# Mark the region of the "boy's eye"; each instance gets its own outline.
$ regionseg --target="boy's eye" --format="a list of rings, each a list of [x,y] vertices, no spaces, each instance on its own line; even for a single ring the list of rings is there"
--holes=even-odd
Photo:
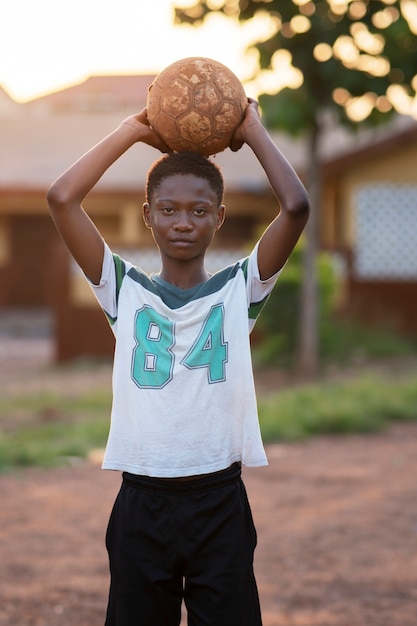
[[[193,211],[198,215],[202,215],[206,213],[206,210],[204,208],[198,207]]]

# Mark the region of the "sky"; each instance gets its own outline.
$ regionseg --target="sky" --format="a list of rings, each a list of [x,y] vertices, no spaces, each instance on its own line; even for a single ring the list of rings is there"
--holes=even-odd
[[[187,0],[72,0],[4,0],[0,5],[0,83],[16,101],[25,101],[82,81],[91,74],[157,73],[176,60],[190,56],[204,56],[214,58],[228,66],[244,81],[252,65],[243,59],[243,52],[247,42],[258,35],[265,26],[258,24],[243,26],[220,17],[210,19],[202,29],[173,25],[173,7]]]
[[[274,59],[273,70],[258,73],[255,83],[247,80],[257,66],[256,57],[245,54],[246,45],[268,36],[270,25],[265,17],[242,23],[212,13],[201,28],[173,25],[174,6],[194,4],[191,0],[0,0],[0,84],[17,102],[23,102],[83,81],[89,76],[99,74],[156,74],[178,59],[190,56],[203,56],[215,59],[228,66],[243,82],[248,96],[257,98],[260,93],[274,93],[285,85],[296,87],[302,82],[302,74],[291,65],[291,58],[285,50],[280,50]],[[374,104],[365,98],[352,100],[352,119],[364,119]],[[391,96],[398,101],[399,110],[417,116],[417,97],[412,104],[400,88],[399,93]],[[402,8],[406,7],[417,35],[417,4],[415,0],[402,0]]]

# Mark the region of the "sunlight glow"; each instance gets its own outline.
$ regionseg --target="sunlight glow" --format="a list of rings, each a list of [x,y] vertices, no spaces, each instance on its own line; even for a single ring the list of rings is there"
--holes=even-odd
[[[367,6],[365,2],[361,1],[356,1],[352,2],[349,8],[349,15],[350,15],[352,19],[361,19],[365,15],[367,10]]]
[[[264,70],[259,73],[254,82],[259,93],[263,93],[274,94],[279,92],[285,87],[296,89],[302,85],[303,81],[303,73],[292,65],[292,57],[288,50],[282,49],[274,53],[272,60],[272,70]]]
[[[398,10],[394,7],[388,7],[378,12],[373,15],[372,20],[374,26],[379,29],[383,29],[387,28],[398,19],[399,15]]]
[[[255,43],[258,41],[264,41],[268,39],[278,32],[282,23],[280,17],[263,10],[260,10],[252,19],[240,25],[242,33],[246,33],[245,40],[249,43]]]
[[[417,36],[417,2],[414,0],[401,0],[400,5],[402,14],[407,21],[412,32]]]
[[[349,118],[355,122],[359,122],[365,120],[371,113],[373,109],[377,99],[375,93],[369,92],[360,97],[352,98],[346,105],[346,112]]]
[[[316,10],[316,7],[314,2],[309,1],[299,7],[300,13],[308,17],[314,14]]]
[[[253,68],[253,63],[249,69],[245,51],[249,41],[265,38],[277,29],[277,21],[270,17],[257,18],[244,24],[216,13],[210,14],[201,28],[194,28],[188,25],[173,25],[173,7],[181,2],[185,6],[194,4],[194,0],[153,0],[148,8],[136,0],[120,0],[116,3],[104,3],[100,0],[73,0],[69,3],[61,3],[54,0],[19,0],[15,2],[0,2],[0,23],[2,27],[0,42],[0,83],[15,100],[22,102],[81,82],[91,75],[132,74],[156,74],[175,60],[190,56],[207,56],[223,62],[243,80]]]
[[[414,103],[403,86],[398,84],[390,85],[387,90],[387,96],[392,105],[397,112],[401,114],[408,115],[413,115],[413,107],[415,108],[414,114],[417,113],[415,102],[416,102],[416,98],[414,98]]]
[[[313,54],[314,57],[317,61],[322,62],[328,61],[333,55],[333,51],[331,46],[326,43],[319,43],[314,47]]]
[[[207,5],[208,3],[208,8],[215,11],[221,9],[223,4],[224,4],[224,0],[208,0]]]
[[[372,55],[381,54],[384,49],[385,41],[381,35],[370,33],[367,27],[362,23],[355,23],[350,26],[350,31],[353,37],[355,43],[358,48]]]
[[[385,96],[379,96],[376,101],[375,107],[380,111],[380,112],[385,113],[391,110],[392,109],[392,105],[388,98]]]
[[[359,52],[354,42],[353,38],[346,35],[342,35],[335,40],[333,47],[334,55],[342,62],[345,67],[352,68],[356,67],[359,55]]]
[[[348,10],[348,1],[344,0],[329,0],[329,2],[331,9],[335,15],[344,15]]]
[[[308,17],[301,15],[296,15],[291,19],[290,24],[292,31],[296,34],[304,33],[311,29],[311,23]]]
[[[373,76],[377,77],[381,77],[385,76],[389,74],[391,68],[389,60],[384,57],[375,57],[368,55],[363,54],[359,56],[356,68],[361,71],[365,72]]]
[[[351,98],[351,94],[346,89],[342,88],[337,88],[333,91],[332,95],[334,100],[337,104],[341,106],[345,106]]]
[[[280,15],[265,10],[257,12],[254,18],[240,23],[235,17],[239,11],[239,0],[228,0],[231,18],[216,12],[209,14],[198,29],[189,25],[173,25],[173,6],[189,7],[195,4],[200,12],[202,6],[195,0],[153,0],[148,8],[136,0],[118,0],[117,6],[97,0],[73,0],[69,3],[60,3],[55,0],[19,0],[0,3],[0,22],[3,28],[0,43],[0,84],[18,101],[23,101],[79,83],[91,75],[132,74],[154,74],[179,58],[190,56],[206,56],[219,60],[235,72],[244,83],[248,95],[256,98],[261,92],[276,93],[285,87],[298,88],[303,82],[302,72],[292,64],[292,58],[287,50],[279,50],[273,56],[271,69],[258,72],[259,53],[255,50],[247,51],[248,46],[268,39],[282,29],[283,36],[288,37],[307,32],[311,27],[310,19],[316,12],[317,4],[311,0],[292,0],[300,13],[282,25]],[[362,0],[327,0],[332,12],[331,19],[337,21],[348,12],[353,21],[349,35],[339,37],[332,47],[325,42],[318,42],[313,53],[316,61],[325,62],[335,57],[348,68],[361,70],[373,76],[389,76],[396,84],[373,103],[380,111],[394,107],[397,111],[417,116],[417,98],[412,98],[400,84],[403,79],[400,68],[392,68],[384,55],[384,34],[372,34],[361,21],[367,3]],[[381,9],[374,15],[375,28],[385,29],[399,18],[398,4],[413,33],[417,35],[417,0],[402,0],[395,6],[395,0],[382,0]],[[344,106],[351,101],[350,112],[359,119],[370,106],[370,96],[354,101],[350,94],[335,90],[333,98]],[[225,0],[209,0],[211,9],[223,9]],[[417,88],[417,74],[412,83],[415,92]],[[97,14],[101,20],[97,26]]]

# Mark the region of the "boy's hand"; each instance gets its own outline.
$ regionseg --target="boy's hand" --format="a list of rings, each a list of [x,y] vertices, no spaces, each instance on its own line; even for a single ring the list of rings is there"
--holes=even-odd
[[[147,115],[147,110],[145,107],[140,113],[132,115],[127,118],[122,122],[121,126],[128,126],[132,128],[136,131],[136,142],[142,142],[155,148],[164,153],[171,153],[173,152],[162,139],[154,130],[150,125]]]
[[[257,101],[251,98],[248,98],[248,105],[245,112],[244,118],[233,134],[230,146],[230,149],[235,152],[239,150],[248,140],[251,130],[256,130],[256,127],[262,126],[262,124],[258,109],[258,105]]]

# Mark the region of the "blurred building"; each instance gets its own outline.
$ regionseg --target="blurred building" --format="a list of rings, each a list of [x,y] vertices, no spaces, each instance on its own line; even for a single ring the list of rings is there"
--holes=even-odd
[[[417,123],[407,119],[399,119],[397,124],[387,128],[377,137],[371,136],[356,147],[323,162],[324,194],[321,221],[321,244],[323,248],[338,252],[345,278],[345,295],[344,308],[350,315],[368,323],[417,337]]]
[[[15,103],[0,87],[0,305],[3,310],[45,309],[53,312],[57,359],[63,360],[82,355],[104,356],[113,353],[113,339],[105,319],[78,269],[72,262],[54,227],[47,210],[45,195],[50,183],[79,156],[117,126],[126,117],[145,106],[147,90],[154,76],[94,76],[82,83],[23,104]],[[417,290],[417,125],[409,119],[399,119],[396,123],[374,132],[352,136],[337,128],[328,135],[321,152],[324,189],[320,220],[321,247],[334,253],[344,284],[343,308],[364,320],[388,325],[394,329],[416,334]],[[148,230],[143,225],[140,212],[147,169],[160,153],[139,143],[126,153],[104,176],[86,200],[85,207],[110,245],[147,271],[159,271],[158,258]],[[244,254],[260,230],[276,214],[276,203],[262,170],[250,150],[245,147],[236,154],[227,150],[215,157],[225,176],[227,215],[226,223],[217,235],[208,258],[209,269],[213,271]],[[294,141],[281,133],[273,136],[302,178],[306,172],[305,150],[302,141]]]

